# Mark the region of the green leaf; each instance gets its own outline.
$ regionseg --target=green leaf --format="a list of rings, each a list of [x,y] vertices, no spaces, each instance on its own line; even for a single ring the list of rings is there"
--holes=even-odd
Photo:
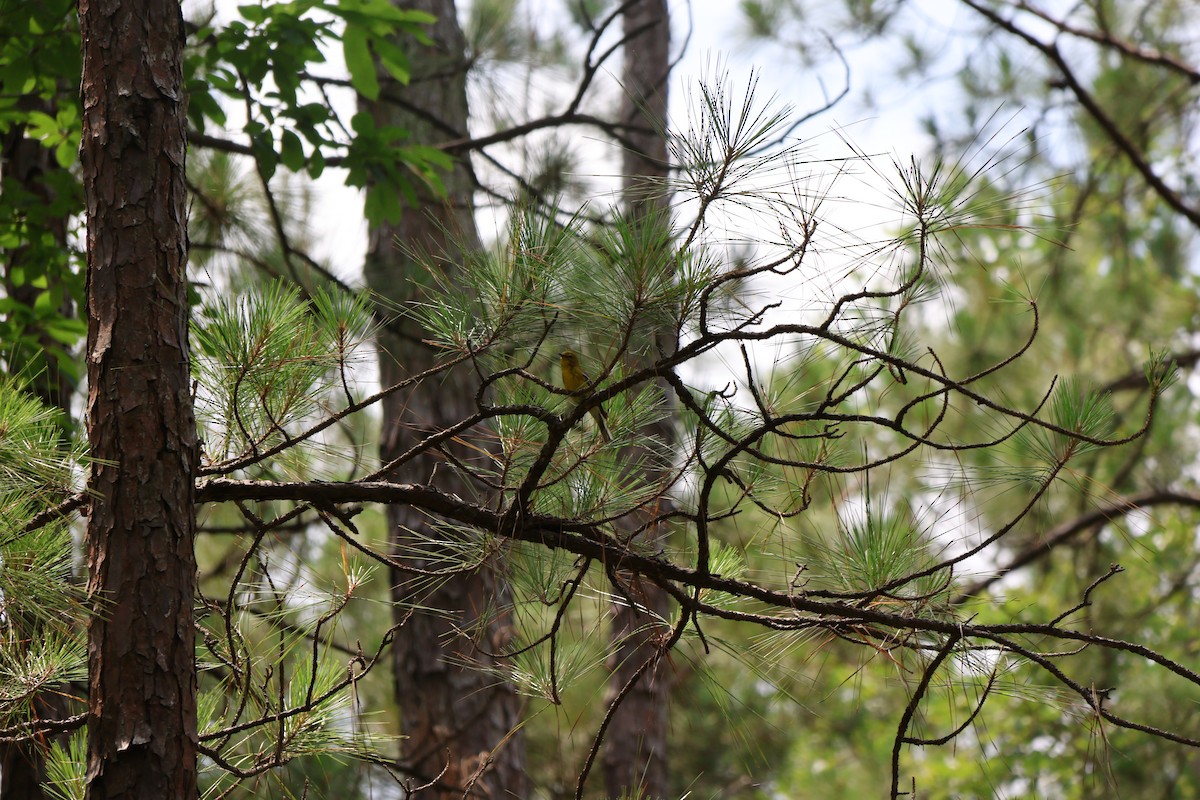
[[[238,7],[238,11],[244,19],[256,24],[260,24],[267,18],[267,9],[262,6],[250,5],[243,5]]]
[[[78,149],[78,143],[68,139],[59,143],[55,149],[55,158],[58,165],[64,169],[69,169],[75,162]]]
[[[367,33],[363,28],[348,25],[343,36],[344,56],[350,74],[351,85],[362,95],[371,100],[378,100],[380,89],[375,64],[372,56]]]
[[[376,224],[380,222],[394,222],[399,220],[403,212],[403,205],[395,191],[385,186],[373,188],[367,192],[364,208],[364,214],[371,223]]]
[[[59,133],[59,127],[56,119],[43,112],[37,110],[28,112],[28,121],[27,130],[30,136],[40,140],[48,138]]]
[[[351,126],[355,133],[363,137],[375,131],[375,127],[374,120],[371,114],[366,112],[357,112],[351,119]]]
[[[251,138],[251,147],[263,173],[264,178],[268,180],[273,177],[279,161],[274,149],[274,139],[269,130],[261,129],[261,125],[249,124],[245,127]],[[250,127],[256,127],[260,129],[257,133],[250,132]]]
[[[324,155],[319,148],[314,150],[307,166],[307,170],[309,177],[315,179],[319,177],[323,172],[326,164]]]
[[[454,158],[441,149],[425,145],[411,145],[404,149],[408,159],[421,166],[422,170],[426,171],[432,168],[450,171],[454,165]]]
[[[77,344],[87,333],[87,321],[59,316],[46,320],[43,324],[44,332],[59,343],[69,346]]]
[[[392,77],[403,84],[407,85],[411,76],[411,65],[407,54],[399,47],[390,41],[381,39],[375,39],[374,46],[379,62]]]
[[[60,290],[52,289],[48,289],[39,293],[34,302],[34,309],[41,315],[49,314],[62,305],[62,294]]]
[[[280,157],[283,164],[291,171],[298,172],[304,168],[305,162],[305,156],[303,146],[299,137],[292,130],[285,130],[282,135]]]
[[[211,120],[223,128],[226,124],[227,118],[224,109],[209,90],[209,85],[207,81],[194,80],[189,82],[189,97],[188,112],[189,118],[196,127],[203,132],[206,121]]]

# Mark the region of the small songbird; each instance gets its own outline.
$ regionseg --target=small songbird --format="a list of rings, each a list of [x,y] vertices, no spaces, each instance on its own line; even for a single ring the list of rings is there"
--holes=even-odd
[[[560,355],[560,363],[563,387],[574,395],[577,403],[582,399],[578,394],[592,383],[581,367],[578,356],[573,350],[564,350]],[[603,442],[611,442],[611,436],[606,424],[606,413],[600,404],[596,404],[589,411],[596,424]]]

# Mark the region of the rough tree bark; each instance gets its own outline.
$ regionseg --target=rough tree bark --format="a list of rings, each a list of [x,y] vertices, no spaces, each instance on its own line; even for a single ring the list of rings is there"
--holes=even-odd
[[[484,652],[501,652],[511,636],[509,622],[485,619],[488,610],[509,602],[503,577],[489,563],[474,574],[449,577],[431,586],[409,570],[394,570],[392,577],[397,620],[405,623],[394,644],[395,691],[402,715],[403,767],[412,772],[415,784],[436,780],[436,786],[422,793],[422,797],[526,797],[523,736],[517,730],[521,704],[513,686],[488,674],[462,666],[462,661],[490,662]],[[461,267],[462,253],[479,246],[474,216],[473,179],[465,162],[444,178],[448,196],[442,199],[422,192],[420,208],[407,210],[399,223],[376,225],[370,232],[366,269],[368,285],[397,306],[420,299],[432,284],[425,267],[414,259],[413,252],[426,252],[448,281]],[[380,125],[395,125],[410,131],[410,143],[433,143],[464,136],[468,126],[465,43],[453,0],[422,0],[400,4],[435,14],[431,47],[405,42],[414,68],[408,87],[381,75],[381,100],[361,103]],[[385,462],[397,458],[433,431],[465,418],[473,411],[474,374],[463,368],[384,400],[380,456]],[[393,328],[379,336],[381,381],[386,387],[434,365],[440,355],[423,342],[422,332],[411,325],[398,334]],[[388,508],[397,559],[418,570],[445,568],[431,551],[431,543],[445,534],[431,528],[425,516],[403,505]],[[479,495],[480,487],[465,479],[439,453],[425,453],[398,466],[394,477],[413,482],[429,481],[436,472],[439,487],[465,497]],[[469,464],[496,445],[479,437],[468,446],[453,448],[455,457]]]
[[[613,718],[605,744],[602,763],[609,797],[666,798],[669,790],[668,747],[668,717],[671,680],[669,663],[659,659],[659,638],[664,632],[658,620],[669,618],[669,598],[660,588],[618,571],[625,580],[625,594],[645,608],[630,607],[628,603],[615,603],[610,633],[615,648],[609,660],[610,678],[609,701],[618,695],[647,661],[655,662],[628,691]],[[670,165],[665,137],[670,66],[670,24],[666,0],[640,0],[627,6],[623,16],[625,62],[623,71],[624,105],[621,115],[625,137],[623,155],[623,198],[627,213],[636,225],[666,227],[669,223],[669,198],[665,187]],[[674,331],[652,331],[653,348],[657,355],[668,355],[678,347]],[[652,433],[663,442],[674,441],[676,419],[668,415]],[[649,241],[670,241],[664,230],[644,237]],[[662,498],[658,506],[649,509],[650,514],[659,514],[669,499]],[[626,520],[631,528],[637,527],[644,518]],[[645,535],[662,537],[667,531],[650,531]],[[648,475],[646,480],[656,483],[661,476]]]
[[[89,629],[88,798],[195,798],[197,791],[196,679],[194,653],[194,479],[198,449],[190,389],[186,281],[185,100],[182,89],[183,20],[179,0],[79,0],[83,56],[81,158],[87,217],[88,429],[92,459],[87,533],[88,587],[94,613]]]

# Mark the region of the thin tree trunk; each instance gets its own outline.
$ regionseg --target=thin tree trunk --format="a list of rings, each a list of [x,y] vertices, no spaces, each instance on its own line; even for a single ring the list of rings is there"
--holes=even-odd
[[[463,662],[492,663],[486,652],[502,651],[511,635],[507,619],[490,619],[490,610],[509,605],[506,582],[490,562],[477,572],[428,582],[409,569],[392,572],[396,619],[405,623],[394,644],[394,687],[402,716],[402,765],[412,772],[414,785],[436,782],[420,796],[435,798],[526,798],[523,735],[517,730],[521,703],[512,685],[484,672],[463,666]],[[369,287],[396,305],[419,300],[432,284],[426,267],[413,257],[415,250],[430,254],[434,269],[450,281],[461,268],[462,254],[479,246],[473,211],[473,184],[468,165],[462,163],[444,178],[448,196],[439,200],[424,192],[419,208],[407,210],[399,223],[378,225],[370,232],[366,271]],[[433,46],[406,44],[414,71],[408,87],[381,76],[381,101],[362,103],[379,124],[407,128],[412,143],[432,143],[462,136],[467,129],[465,44],[453,0],[422,0],[399,5],[428,11],[439,19],[430,32]],[[386,462],[396,458],[432,432],[459,421],[473,412],[474,375],[462,368],[384,400],[380,455]],[[427,517],[405,506],[388,509],[396,557],[408,566],[422,571],[444,569],[432,544],[446,535],[430,525]],[[381,381],[386,387],[433,365],[439,359],[415,326],[397,334],[394,328],[379,337]],[[397,467],[396,479],[429,482],[437,472],[440,488],[465,496],[477,496],[481,490],[439,453],[425,453]],[[468,446],[452,447],[456,459],[470,464],[496,445],[493,438],[478,435]]]
[[[608,696],[611,703],[648,660],[654,663],[622,698],[605,742],[603,768],[609,797],[667,798],[669,789],[668,724],[671,678],[669,663],[660,658],[658,644],[663,631],[660,620],[669,618],[669,597],[656,586],[620,572],[616,574],[626,583],[624,594],[644,608],[615,603],[610,634],[615,646],[608,663],[611,674]],[[626,100],[621,120],[627,127],[623,160],[624,200],[629,217],[643,226],[668,226],[669,200],[665,183],[669,165],[666,130],[669,73],[670,27],[666,0],[641,0],[627,7],[623,16],[625,61],[623,81]],[[654,331],[654,349],[658,355],[670,355],[677,347],[674,331]],[[657,427],[653,434],[665,443],[674,440],[676,419],[669,415]],[[663,497],[651,513],[660,513],[669,500]],[[666,530],[647,532],[650,538],[666,536]],[[668,241],[665,235],[645,237],[653,241]],[[662,476],[646,475],[645,480],[657,483]],[[625,520],[632,529],[644,520]]]
[[[89,629],[88,798],[196,798],[197,723],[193,617],[194,585],[194,479],[198,449],[190,388],[186,281],[185,100],[182,89],[183,18],[178,0],[80,0],[79,11],[83,48],[81,161],[87,214],[88,428],[92,459],[87,535],[88,587],[94,613]]]
[[[669,173],[669,155],[666,135],[670,70],[670,22],[667,0],[639,0],[627,7],[623,14],[624,54],[622,123],[627,127],[623,133],[625,147],[622,152],[623,199],[630,216],[645,216],[657,219],[669,209],[669,196],[664,185]]]

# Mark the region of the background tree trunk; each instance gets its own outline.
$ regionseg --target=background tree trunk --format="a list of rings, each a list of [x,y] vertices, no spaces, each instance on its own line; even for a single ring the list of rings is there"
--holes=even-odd
[[[470,797],[526,797],[523,736],[517,731],[521,704],[513,686],[485,672],[462,666],[463,661],[490,663],[483,651],[501,652],[512,635],[509,621],[489,619],[489,610],[510,603],[504,580],[490,564],[475,573],[430,580],[404,570],[392,571],[396,620],[405,623],[394,644],[395,693],[401,709],[404,767],[412,771],[417,784],[436,779],[437,786],[421,796],[459,799],[470,786]],[[419,300],[432,284],[427,269],[438,270],[450,280],[461,267],[463,253],[479,246],[473,203],[474,181],[464,161],[445,177],[446,198],[422,192],[418,208],[406,211],[399,223],[377,225],[370,232],[366,271],[368,285],[395,306]],[[405,44],[414,68],[408,87],[381,76],[381,101],[362,103],[380,126],[395,125],[410,131],[409,143],[433,143],[464,135],[467,129],[465,42],[453,0],[424,0],[399,4],[433,13],[438,20],[431,30],[432,46]],[[382,460],[394,460],[432,432],[459,421],[473,412],[474,375],[462,368],[383,400]],[[440,355],[422,341],[422,330],[410,324],[398,331],[396,324],[378,336],[382,384],[390,386],[435,364]],[[445,535],[430,526],[428,517],[406,506],[388,507],[396,558],[419,570],[444,569],[430,543]],[[426,452],[397,467],[393,478],[419,483],[436,478],[441,489],[470,498],[482,490],[439,453]],[[477,436],[470,445],[452,448],[457,459],[470,464],[496,445]],[[415,251],[429,254],[433,266],[417,263]]]
[[[636,797],[666,798],[669,790],[667,748],[671,676],[668,662],[659,659],[658,640],[664,629],[657,620],[669,618],[669,597],[658,587],[618,571],[618,577],[630,579],[624,588],[627,596],[643,606],[645,610],[622,603],[614,604],[611,634],[615,647],[610,660],[610,702],[649,659],[656,662],[629,691],[615,714],[604,746],[603,765],[608,796],[617,797],[636,789]],[[624,105],[620,120],[626,126],[623,156],[623,197],[628,215],[636,225],[669,227],[669,198],[666,185],[669,169],[666,129],[670,59],[670,24],[666,0],[640,0],[624,10]],[[671,354],[677,348],[675,331],[652,331],[654,356]],[[653,435],[665,442],[674,441],[676,420],[672,414],[659,423]],[[656,515],[670,499],[664,498],[649,512]],[[666,536],[665,530],[648,532],[651,537]],[[626,519],[632,529],[644,519]],[[646,480],[656,482],[661,476],[648,475]],[[660,231],[662,242],[669,241],[664,230]],[[652,231],[647,240],[659,241]]]
[[[181,56],[185,34],[178,0],[81,0],[83,132],[81,154],[87,216],[88,428],[92,459],[87,539],[89,590],[94,612],[89,631],[88,798],[194,798],[196,794],[197,719],[193,616],[194,588],[194,478],[198,449],[190,386],[186,281],[185,100],[182,89]]]

